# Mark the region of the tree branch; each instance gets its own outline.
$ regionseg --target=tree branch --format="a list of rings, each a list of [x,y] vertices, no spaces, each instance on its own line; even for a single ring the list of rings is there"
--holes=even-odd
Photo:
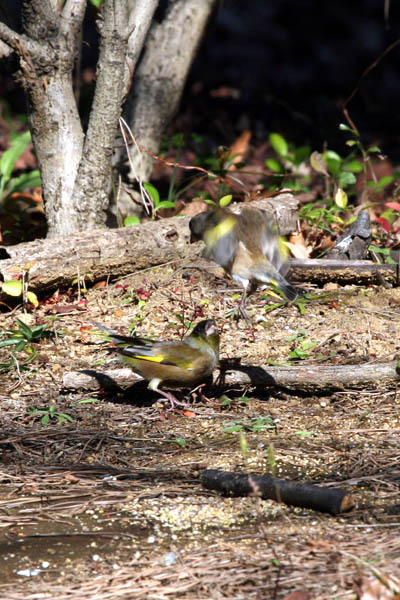
[[[130,27],[136,26],[133,32],[129,37],[125,72],[124,77],[124,86],[125,92],[129,90],[136,64],[143,48],[145,39],[150,28],[153,16],[158,5],[158,0],[129,0],[130,6]]]
[[[86,9],[86,0],[66,0],[65,4],[62,11],[61,16],[60,32],[76,43],[79,33],[81,29]]]
[[[38,58],[44,56],[44,50],[41,45],[36,42],[23,34],[19,34],[5,24],[0,22],[0,39],[11,48],[18,54],[20,48],[23,44],[27,50],[33,57]]]

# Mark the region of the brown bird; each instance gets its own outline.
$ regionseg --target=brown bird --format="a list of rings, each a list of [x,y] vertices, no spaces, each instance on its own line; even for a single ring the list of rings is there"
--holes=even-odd
[[[170,387],[177,388],[196,385],[205,381],[212,373],[218,364],[219,356],[219,332],[214,320],[203,320],[196,325],[191,333],[182,340],[174,341],[156,341],[138,337],[121,336],[97,323],[95,325],[106,332],[106,338],[115,343],[109,350],[117,352],[126,363],[137,373],[149,382],[149,389],[156,391],[170,401],[173,409],[175,404],[180,404],[171,393],[161,390],[158,386],[162,383]]]
[[[228,209],[217,206],[192,218],[189,225],[191,232],[191,242],[203,240],[206,246],[206,256],[211,258],[236,280],[241,284],[244,290],[239,306],[239,311],[249,324],[250,320],[245,308],[246,297],[255,291],[260,284],[273,284],[280,289],[289,300],[295,299],[298,294],[297,290],[288,282],[280,272],[284,268],[285,260],[283,252],[280,246],[280,238],[271,228],[265,215],[262,211],[252,208],[244,207],[239,215],[234,214]]]

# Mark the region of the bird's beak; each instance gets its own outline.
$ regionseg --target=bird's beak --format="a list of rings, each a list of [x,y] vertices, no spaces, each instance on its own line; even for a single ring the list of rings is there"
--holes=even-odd
[[[219,334],[219,331],[217,326],[216,323],[211,323],[207,326],[206,331],[206,335],[209,336],[217,334]]]

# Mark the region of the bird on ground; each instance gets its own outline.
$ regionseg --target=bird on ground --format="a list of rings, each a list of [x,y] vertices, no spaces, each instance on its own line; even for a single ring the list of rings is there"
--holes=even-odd
[[[159,389],[159,384],[164,384],[168,387],[177,388],[200,384],[209,378],[218,364],[219,358],[219,333],[218,328],[214,320],[203,320],[194,327],[193,331],[182,340],[178,341],[156,341],[145,338],[124,336],[120,335],[98,323],[93,323],[99,328],[107,333],[106,338],[116,344],[109,349],[118,353],[125,362],[137,373],[149,381],[148,388],[159,393],[163,397],[170,401],[172,409],[176,405],[182,405],[172,393]]]
[[[294,300],[298,294],[297,290],[285,279],[281,272],[285,267],[285,257],[279,237],[272,229],[265,214],[261,211],[254,208],[244,207],[240,214],[234,214],[228,209],[217,206],[193,217],[189,224],[191,235],[191,242],[203,240],[206,246],[205,256],[210,258],[222,267],[232,278],[240,283],[244,290],[239,306],[239,312],[249,325],[251,321],[245,308],[247,296],[254,292],[259,285],[272,284],[279,288],[289,300]]]

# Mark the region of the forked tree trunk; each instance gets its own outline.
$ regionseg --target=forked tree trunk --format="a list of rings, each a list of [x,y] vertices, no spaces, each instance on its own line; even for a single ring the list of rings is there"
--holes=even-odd
[[[83,130],[73,91],[73,71],[80,48],[82,24],[88,0],[22,0],[24,34],[19,34],[4,23],[0,23],[0,57],[15,52],[20,62],[20,79],[29,97],[32,136],[41,172],[49,237],[63,236],[105,226],[111,186],[111,161],[122,103],[131,89],[136,63],[144,45],[158,4],[158,0],[103,0],[98,25],[100,36],[100,55],[97,67],[95,95],[86,134]],[[138,79],[132,87],[135,91],[132,128],[142,144],[157,152],[165,125],[176,110],[187,74],[209,15],[217,0],[169,0],[165,17],[161,24],[153,24]],[[146,159],[146,167],[137,166],[139,176],[145,179],[149,177],[152,167],[151,159]]]

